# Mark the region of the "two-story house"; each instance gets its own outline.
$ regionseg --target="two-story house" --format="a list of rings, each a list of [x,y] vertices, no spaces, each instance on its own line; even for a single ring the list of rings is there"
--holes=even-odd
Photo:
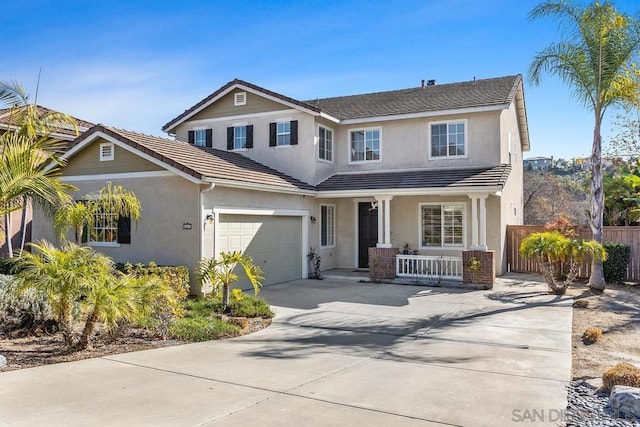
[[[88,233],[91,243],[120,261],[197,265],[198,260],[228,250],[244,250],[264,269],[266,285],[308,276],[307,254],[312,246],[322,257],[322,269],[369,267],[369,248],[399,248],[407,244],[422,258],[459,258],[466,248],[494,250],[496,272],[505,271],[505,225],[522,223],[522,152],[530,149],[522,79],[520,75],[450,84],[421,86],[401,90],[304,101],[296,100],[241,80],[232,80],[162,127],[175,141],[99,125],[80,136],[68,153],[63,178],[82,189],[78,197],[101,188],[108,180],[134,190],[142,202],[142,221],[118,239],[118,230],[103,231],[105,227],[117,228],[115,222],[103,221]],[[42,222],[36,235],[52,238],[49,226]]]

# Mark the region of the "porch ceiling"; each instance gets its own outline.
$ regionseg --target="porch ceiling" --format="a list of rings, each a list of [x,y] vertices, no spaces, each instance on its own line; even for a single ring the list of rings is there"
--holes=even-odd
[[[511,166],[507,164],[502,164],[497,166],[489,167],[450,169],[419,169],[407,171],[395,171],[355,173],[343,173],[334,175],[316,186],[320,193],[329,192],[345,192],[375,190],[401,190],[436,189],[452,191],[465,189],[483,191],[501,190],[510,174]]]

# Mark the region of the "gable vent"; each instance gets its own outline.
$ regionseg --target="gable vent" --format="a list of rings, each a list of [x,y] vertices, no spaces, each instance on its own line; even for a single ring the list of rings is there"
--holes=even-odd
[[[114,144],[112,143],[101,143],[100,146],[100,156],[99,160],[102,161],[109,161],[114,160]]]
[[[234,94],[234,106],[239,106],[246,105],[246,92],[238,92]]]

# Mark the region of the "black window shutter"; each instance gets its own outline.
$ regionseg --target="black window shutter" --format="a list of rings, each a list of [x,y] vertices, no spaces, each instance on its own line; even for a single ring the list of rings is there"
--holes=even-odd
[[[299,121],[295,120],[290,122],[290,144],[293,145],[297,145],[298,143],[298,122]]]
[[[206,147],[212,147],[212,129],[206,129],[205,133],[206,137]]]
[[[276,123],[270,123],[270,129],[269,146],[276,146],[277,144],[277,140],[276,142],[277,137]]]
[[[195,132],[193,131],[188,131],[188,143],[193,145],[195,140]]]
[[[131,220],[129,216],[119,216],[118,221],[117,242],[121,244],[131,244]]]
[[[253,148],[253,125],[247,125],[246,130],[246,148]]]
[[[227,130],[227,150],[233,150],[234,148],[234,128],[232,127],[228,127]]]

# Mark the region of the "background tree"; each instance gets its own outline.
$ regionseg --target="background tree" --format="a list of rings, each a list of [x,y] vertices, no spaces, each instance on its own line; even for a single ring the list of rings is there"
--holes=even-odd
[[[582,175],[578,173],[560,176],[552,172],[525,171],[523,191],[524,201],[524,218],[525,224],[531,224],[542,225],[547,223],[550,219],[558,217],[560,214],[564,214],[572,224],[578,226],[587,225],[587,214],[589,206],[588,199],[588,191],[585,187]]]
[[[603,181],[605,196],[604,225],[615,226],[625,226],[638,225],[637,223],[640,219],[640,213],[638,200],[638,189],[633,180],[640,180],[640,164],[630,165],[624,163],[604,174]]]
[[[634,103],[637,92],[637,80],[630,77],[628,71],[640,45],[640,23],[634,18],[619,12],[609,0],[602,2],[594,1],[583,7],[564,1],[553,1],[545,2],[535,7],[530,14],[532,19],[549,17],[557,19],[565,31],[566,39],[546,47],[535,56],[529,70],[530,81],[539,85],[542,73],[547,72],[558,77],[571,86],[574,96],[594,113],[594,127],[591,160],[591,204],[589,221],[594,240],[601,243],[603,222],[604,200],[602,170],[602,157],[601,124],[606,110],[611,106],[622,103]],[[605,289],[605,283],[602,262],[594,257],[589,282],[590,287],[597,289]]]

